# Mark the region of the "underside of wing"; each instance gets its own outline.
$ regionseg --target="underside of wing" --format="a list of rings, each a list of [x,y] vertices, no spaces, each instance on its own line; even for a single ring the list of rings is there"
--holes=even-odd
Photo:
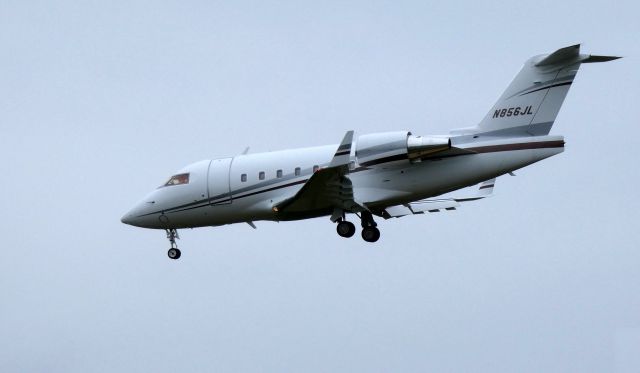
[[[426,212],[439,212],[443,210],[448,211],[455,210],[462,205],[461,203],[477,200],[488,197],[492,194],[495,183],[495,178],[479,184],[475,194],[466,197],[448,198],[432,198],[395,206],[387,207],[383,215],[386,218],[399,217],[416,214],[423,214]]]

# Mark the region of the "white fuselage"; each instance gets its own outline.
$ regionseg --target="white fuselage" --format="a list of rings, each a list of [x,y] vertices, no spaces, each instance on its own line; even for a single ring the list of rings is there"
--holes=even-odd
[[[455,210],[461,203],[486,198],[493,190],[496,177],[557,154],[565,150],[562,136],[548,136],[581,64],[612,61],[620,57],[581,54],[579,45],[572,45],[544,55],[537,55],[527,59],[519,72],[480,122],[471,127],[454,129],[447,136],[423,136],[400,130],[354,136],[354,131],[347,131],[339,145],[297,149],[202,161],[188,166],[146,197],[121,219],[124,223],[147,228],[165,229],[171,246],[167,256],[177,260],[181,254],[176,243],[178,229],[246,222],[255,227],[253,220],[285,221],[330,216],[340,237],[351,238],[357,229],[346,215],[355,214],[360,222],[362,239],[367,242],[377,242],[381,236],[374,215],[386,219],[446,210]],[[449,193],[479,183],[474,196],[442,196]]]
[[[187,184],[158,187],[131,209],[122,219],[127,224],[149,228],[163,229],[211,226],[261,220],[291,220],[332,214],[330,211],[309,211],[308,215],[292,217],[279,214],[273,207],[278,203],[296,194],[316,170],[327,166],[336,151],[337,145],[325,146],[241,155],[230,158],[201,161],[188,166],[178,172],[191,175]],[[352,183],[354,198],[375,213],[387,207],[435,196],[472,185],[501,175],[562,152],[564,144],[562,136],[537,136],[517,138],[470,138],[460,136],[451,138],[457,149],[469,149],[469,153],[428,157],[420,161],[404,159],[385,162],[361,167],[352,149],[349,177]]]

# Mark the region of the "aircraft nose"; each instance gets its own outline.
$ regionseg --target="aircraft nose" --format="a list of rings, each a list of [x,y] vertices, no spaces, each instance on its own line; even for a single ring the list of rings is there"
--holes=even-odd
[[[134,225],[133,222],[133,217],[131,213],[126,213],[126,214],[122,216],[121,221],[122,223],[130,225]]]
[[[121,218],[122,223],[134,226],[140,227],[143,222],[144,224],[144,218],[140,216],[143,212],[139,204],[137,204],[125,214]]]
[[[121,217],[121,222],[125,224],[137,227],[146,228],[163,228],[162,223],[166,223],[166,221],[160,220],[158,214],[148,207],[150,206],[149,202],[142,202],[137,204]]]

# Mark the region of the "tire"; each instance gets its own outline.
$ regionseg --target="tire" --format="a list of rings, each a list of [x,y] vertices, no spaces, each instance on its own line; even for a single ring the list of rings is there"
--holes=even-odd
[[[363,239],[367,242],[377,242],[380,237],[380,231],[375,227],[364,227],[361,234]]]
[[[342,237],[347,238],[352,237],[355,233],[356,229],[354,224],[350,222],[346,221],[342,221],[337,224],[337,225],[336,229],[338,234]]]
[[[171,259],[176,260],[180,258],[181,256],[181,252],[179,249],[175,248],[172,248],[168,250],[168,257]]]

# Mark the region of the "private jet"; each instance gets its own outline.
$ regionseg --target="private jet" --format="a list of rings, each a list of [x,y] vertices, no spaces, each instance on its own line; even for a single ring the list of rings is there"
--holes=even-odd
[[[620,57],[580,54],[580,45],[572,45],[548,54],[531,57],[483,119],[476,126],[451,130],[448,135],[417,135],[405,130],[357,135],[347,130],[339,144],[251,154],[247,152],[231,157],[199,161],[179,170],[130,209],[121,219],[123,223],[138,227],[164,230],[170,243],[169,258],[178,260],[182,252],[177,248],[178,229],[215,226],[245,222],[255,229],[255,222],[264,220],[280,222],[328,216],[335,225],[339,236],[349,238],[356,233],[355,221],[360,221],[362,239],[368,242],[377,242],[381,236],[376,218],[387,219],[445,210],[454,210],[464,203],[481,199],[491,195],[497,177],[563,152],[565,143],[563,136],[549,135],[557,115],[581,64],[611,61]],[[462,188],[473,189],[469,194],[458,196],[450,196]]]

